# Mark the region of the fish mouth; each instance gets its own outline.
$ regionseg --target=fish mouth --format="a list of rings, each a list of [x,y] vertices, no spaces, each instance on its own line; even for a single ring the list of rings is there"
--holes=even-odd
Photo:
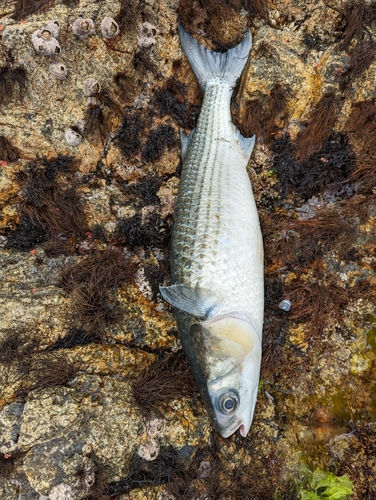
[[[228,438],[238,430],[239,430],[240,434],[242,437],[246,437],[248,433],[250,428],[250,423],[248,426],[243,422],[245,421],[240,420],[234,426],[229,429],[218,429],[218,431],[221,435],[224,438]]]

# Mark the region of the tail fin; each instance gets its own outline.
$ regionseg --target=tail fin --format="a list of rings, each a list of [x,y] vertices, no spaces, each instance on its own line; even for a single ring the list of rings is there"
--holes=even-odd
[[[199,83],[201,88],[203,89],[208,80],[212,78],[219,78],[225,80],[233,87],[240,76],[247,61],[249,52],[252,45],[252,38],[250,30],[248,30],[240,44],[224,53],[214,52],[205,48],[187,32],[180,22],[178,29],[182,47],[187,57]]]

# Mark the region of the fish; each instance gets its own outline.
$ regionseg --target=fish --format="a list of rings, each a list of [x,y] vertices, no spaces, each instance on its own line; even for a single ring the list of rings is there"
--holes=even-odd
[[[238,430],[243,437],[247,436],[252,423],[257,397],[260,371],[264,300],[263,244],[257,209],[250,180],[246,168],[254,147],[255,137],[245,139],[231,121],[230,102],[233,91],[247,61],[252,43],[251,31],[246,33],[239,45],[223,53],[208,50],[187,32],[180,22],[178,28],[181,44],[203,93],[203,101],[196,127],[189,136],[181,132],[182,154],[183,165],[173,223],[171,245],[171,273],[172,285],[160,288],[162,297],[174,307],[180,340],[195,378],[210,419],[216,431],[226,438]]]

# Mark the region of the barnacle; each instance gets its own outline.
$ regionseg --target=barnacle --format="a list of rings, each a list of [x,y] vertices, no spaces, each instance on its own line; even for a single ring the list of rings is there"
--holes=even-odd
[[[94,96],[100,92],[101,90],[101,86],[99,82],[96,79],[92,78],[88,78],[85,82],[84,87],[85,85],[85,93],[86,97],[90,97]]]
[[[146,49],[152,47],[155,43],[156,28],[151,24],[147,22],[143,22],[141,26],[140,32],[138,38],[138,46],[143,49]]]
[[[67,143],[71,146],[77,146],[81,143],[82,139],[82,135],[71,127],[68,127],[65,132],[65,136]]]
[[[57,20],[50,20],[43,26],[42,31],[46,30],[51,32],[52,36],[56,37],[54,38],[59,38],[60,30],[60,22]]]
[[[110,39],[114,38],[115,37],[120,33],[120,29],[118,23],[112,18],[107,16],[102,20],[101,25],[101,31],[103,38]]]
[[[57,63],[51,63],[49,66],[49,70],[52,75],[56,78],[60,80],[64,80],[66,78],[68,71],[66,65],[60,62],[55,62]]]
[[[60,54],[61,50],[58,40],[54,37],[52,31],[46,28],[42,28],[35,31],[32,36],[32,42],[36,52],[42,55],[51,56],[55,55]]]
[[[86,19],[79,17],[79,18],[75,20],[72,26],[72,29],[73,33],[81,39],[84,39],[91,35],[95,33],[95,28],[94,23],[92,19]]]

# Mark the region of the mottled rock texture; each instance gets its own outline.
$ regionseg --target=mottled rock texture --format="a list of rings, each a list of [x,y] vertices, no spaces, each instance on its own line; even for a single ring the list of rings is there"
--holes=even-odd
[[[376,499],[376,379],[375,252],[376,108],[375,99],[376,1],[250,0],[161,0],[1,0],[0,7],[0,498],[6,500],[188,498],[233,499],[299,499],[302,486],[301,463],[352,478],[355,500]],[[252,27],[253,49],[232,101],[233,120],[245,136],[257,135],[257,143],[248,168],[260,214],[265,246],[265,315],[263,368],[254,422],[248,437],[223,439],[213,432],[182,353],[171,308],[161,300],[159,285],[169,283],[169,240],[180,174],[179,128],[189,132],[194,127],[202,96],[176,36],[178,14],[189,31],[210,48],[223,50],[239,42],[248,25]],[[33,46],[32,36],[38,29],[48,46],[61,47],[51,56]],[[103,38],[100,25],[105,17],[113,18],[121,33]],[[277,307],[283,298],[292,301],[289,313]],[[88,94],[85,83],[89,78],[98,82]],[[59,22],[60,32],[47,22]]]

